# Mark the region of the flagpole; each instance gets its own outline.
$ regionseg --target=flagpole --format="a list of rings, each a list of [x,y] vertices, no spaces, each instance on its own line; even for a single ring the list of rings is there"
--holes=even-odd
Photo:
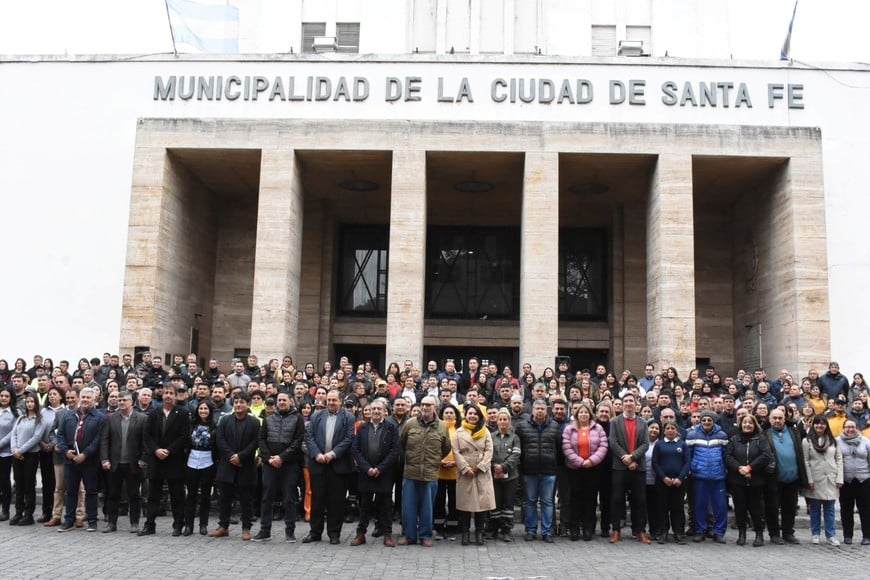
[[[164,0],[164,4],[166,9],[167,18],[170,30],[171,37],[172,41],[173,50],[173,54],[177,57],[177,51],[176,44],[172,27],[171,18],[168,6],[168,0]]]

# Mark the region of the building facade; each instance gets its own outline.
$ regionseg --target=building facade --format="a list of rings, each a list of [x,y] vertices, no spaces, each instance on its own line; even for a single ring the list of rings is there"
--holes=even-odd
[[[867,140],[849,120],[869,108],[842,85],[867,83],[864,67],[815,68],[784,62],[757,63],[665,57],[675,47],[700,52],[701,23],[677,33],[686,16],[668,2],[429,2],[261,2],[258,19],[240,17],[241,43],[275,51],[282,37],[275,20],[284,22],[287,53],[228,57],[150,56],[132,60],[89,58],[4,63],[16,83],[53,81],[78,96],[58,105],[65,117],[106,115],[106,132],[78,137],[80,145],[107,141],[127,178],[112,180],[113,194],[129,198],[129,220],[121,241],[123,270],[119,344],[121,351],[191,352],[225,361],[251,352],[264,359],[291,354],[297,362],[372,358],[381,368],[390,361],[477,357],[513,365],[553,366],[555,356],[570,356],[575,369],[604,361],[611,368],[640,370],[646,361],[687,370],[708,362],[725,371],[762,365],[802,371],[830,360],[833,341],[857,365],[859,347],[852,348],[854,315],[849,275],[870,280],[865,249],[856,251],[841,226],[867,210],[848,185],[869,171],[851,161],[870,150]]]

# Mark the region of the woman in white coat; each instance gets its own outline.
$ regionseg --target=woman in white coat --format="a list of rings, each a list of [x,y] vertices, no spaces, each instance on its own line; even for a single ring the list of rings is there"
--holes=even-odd
[[[839,496],[839,490],[843,483],[843,458],[836,440],[832,434],[825,416],[817,415],[812,420],[811,428],[802,443],[809,486],[803,491],[810,507],[810,524],[813,544],[820,544],[820,512],[824,513],[825,534],[830,545],[838,547],[839,543],[835,536],[835,503]]]
[[[473,404],[466,404],[464,411],[464,419],[452,438],[452,448],[458,474],[456,485],[456,506],[458,511],[462,545],[470,545],[470,521],[473,513],[475,524],[476,545],[484,545],[484,530],[486,513],[496,508],[491,469],[493,446],[491,434],[485,426],[485,421],[478,406]]]

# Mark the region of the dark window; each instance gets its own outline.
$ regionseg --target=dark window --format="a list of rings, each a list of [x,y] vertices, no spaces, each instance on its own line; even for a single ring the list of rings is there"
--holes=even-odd
[[[310,53],[315,52],[313,47],[314,37],[325,35],[326,24],[323,22],[302,22],[302,53]]]
[[[427,303],[426,316],[436,318],[482,319],[486,318],[517,319],[519,312],[519,229],[473,228],[431,228],[428,233],[427,272]]]
[[[353,53],[359,53],[359,45],[360,23],[336,23],[336,52]]]
[[[342,229],[339,255],[338,298],[338,312],[342,314],[363,316],[386,317],[388,252],[389,232],[388,226],[349,226]]]
[[[603,321],[607,320],[606,263],[606,234],[602,229],[560,229],[559,272],[559,320],[574,320]]]

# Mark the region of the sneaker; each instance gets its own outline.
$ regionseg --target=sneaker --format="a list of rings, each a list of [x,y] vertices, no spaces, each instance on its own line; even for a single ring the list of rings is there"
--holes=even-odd
[[[252,541],[259,542],[268,541],[271,539],[270,532],[265,532],[267,531],[260,530],[256,535],[251,538]]]
[[[820,539],[819,535],[813,535],[811,541],[812,544],[815,545],[819,545],[820,543]]]
[[[88,523],[86,529],[87,532],[97,532],[98,530],[97,523],[98,522],[94,521]]]
[[[835,537],[831,537],[827,539],[829,545],[834,546],[840,546],[840,542]]]
[[[70,523],[71,524],[64,523],[59,527],[57,531],[61,533],[70,531],[74,529],[74,525]]]
[[[286,533],[285,531],[285,542],[288,543],[296,543],[297,540],[294,533],[292,532],[287,531]]]

